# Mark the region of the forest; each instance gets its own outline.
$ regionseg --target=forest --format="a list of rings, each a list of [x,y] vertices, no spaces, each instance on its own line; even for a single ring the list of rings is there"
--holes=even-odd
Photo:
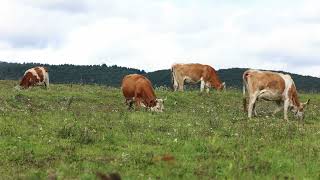
[[[50,82],[53,83],[64,84],[68,83],[79,84],[99,84],[114,87],[119,87],[122,79],[125,75],[134,73],[146,75],[152,82],[155,87],[163,86],[171,88],[171,74],[169,69],[159,70],[152,72],[145,72],[147,71],[132,68],[122,67],[116,65],[108,66],[106,64],[98,65],[73,65],[69,64],[55,65],[31,63],[11,63],[0,61],[0,80],[19,80],[27,69],[37,66],[46,66],[49,70]],[[248,68],[232,68],[228,69],[221,69],[217,71],[222,81],[226,82],[228,88],[238,89],[242,88],[242,74]],[[320,79],[316,77],[299,75],[289,73],[294,80],[298,90],[305,92],[320,92]]]

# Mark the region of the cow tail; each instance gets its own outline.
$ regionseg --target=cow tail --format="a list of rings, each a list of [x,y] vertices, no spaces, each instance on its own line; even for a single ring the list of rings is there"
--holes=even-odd
[[[174,85],[175,83],[175,78],[174,65],[172,65],[171,70],[171,80],[173,92],[175,89]]]
[[[243,76],[243,107],[245,112],[247,112],[247,107],[248,109],[247,104],[246,92],[247,84],[247,78],[248,74],[245,72]]]

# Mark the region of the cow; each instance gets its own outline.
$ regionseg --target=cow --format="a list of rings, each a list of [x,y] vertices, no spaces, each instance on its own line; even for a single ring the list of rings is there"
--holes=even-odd
[[[208,65],[198,64],[173,64],[171,68],[173,87],[174,91],[178,90],[183,91],[184,87],[184,82],[191,83],[196,83],[201,82],[200,91],[203,92],[204,88],[206,88],[206,92],[209,93],[209,87],[213,87],[218,90],[222,90],[225,89],[225,82],[222,83],[219,78],[215,69]]]
[[[40,85],[44,85],[45,87],[49,87],[49,77],[48,70],[46,67],[42,67],[38,66],[39,67],[34,67],[27,70],[24,74],[20,82],[20,88],[26,89],[30,87],[31,86]]]
[[[248,70],[243,73],[243,101],[244,111],[248,113],[248,117],[251,118],[253,111],[256,117],[257,114],[255,109],[256,101],[261,100],[271,101],[275,101],[278,107],[273,113],[273,115],[282,110],[283,107],[284,111],[284,120],[288,121],[288,110],[290,110],[294,113],[295,117],[301,120],[305,119],[304,118],[304,111],[305,107],[310,103],[310,99],[304,103],[300,103],[297,92],[295,84],[291,76],[286,74],[268,71],[252,70]],[[248,96],[248,107],[247,104],[247,100],[246,93]]]
[[[152,84],[147,78],[141,75],[137,74],[131,74],[125,76],[122,81],[122,85],[121,86],[122,92],[125,98],[125,102],[129,107],[129,109],[131,109],[134,102],[137,108],[144,107],[152,111],[159,112],[163,112],[164,108],[164,100],[162,99],[157,99],[153,89]]]

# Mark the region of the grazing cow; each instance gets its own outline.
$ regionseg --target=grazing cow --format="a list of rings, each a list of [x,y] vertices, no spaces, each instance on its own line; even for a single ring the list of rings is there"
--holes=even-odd
[[[145,77],[141,75],[137,74],[131,74],[129,75],[128,75],[123,78],[121,88],[126,101],[126,103],[131,109],[134,102],[135,102],[137,108],[141,107],[141,106],[156,112],[162,112],[164,108],[163,101],[162,99],[157,99],[153,89],[152,86],[151,82]]]
[[[225,82],[221,83],[220,79],[219,78],[215,69],[208,65],[196,64],[173,64],[171,68],[173,85],[174,91],[178,90],[183,91],[184,87],[184,82],[191,83],[196,83],[201,82],[200,90],[202,93],[205,87],[208,93],[209,92],[209,88],[213,86],[216,90],[221,90],[225,89]]]
[[[31,87],[29,86],[41,85],[45,85],[47,88],[49,85],[49,77],[48,70],[46,67],[42,67],[38,66],[40,67],[36,67],[29,69],[25,72],[23,77],[20,82],[20,87],[25,89]]]
[[[267,71],[251,70],[246,70],[243,75],[243,96],[244,110],[248,113],[248,117],[251,118],[253,111],[256,116],[257,114],[255,110],[256,101],[259,100],[275,101],[279,107],[275,110],[273,114],[275,114],[284,108],[284,119],[288,121],[288,117],[287,113],[289,109],[294,113],[296,118],[303,120],[304,116],[304,109],[310,101],[310,99],[305,103],[300,103],[297,92],[295,84],[290,75],[279,73]],[[249,104],[247,108],[246,94],[246,90],[248,90]]]

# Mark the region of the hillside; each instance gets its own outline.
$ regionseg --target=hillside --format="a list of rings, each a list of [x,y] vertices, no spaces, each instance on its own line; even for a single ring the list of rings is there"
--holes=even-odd
[[[44,65],[49,68],[50,78],[51,83],[65,83],[88,84],[101,84],[114,87],[119,87],[122,79],[125,75],[133,73],[144,74],[153,82],[154,86],[164,86],[171,87],[171,75],[170,70],[160,70],[153,72],[146,73],[144,70],[141,70],[130,68],[114,66],[98,65],[83,66],[75,65],[64,65]],[[28,63],[24,64],[0,62],[0,80],[17,80],[21,78],[26,69],[36,66],[41,64]],[[241,68],[233,68],[229,69],[222,69],[217,71],[222,80],[226,82],[227,88],[231,88],[229,87],[240,89],[242,86],[242,74],[247,69]],[[310,92],[320,92],[320,79],[315,77],[298,75],[299,74],[291,74],[294,80],[299,91]]]
[[[15,91],[13,87],[18,82],[14,81],[0,81],[0,171],[2,179],[47,179],[48,176],[60,179],[94,179],[97,172],[105,173],[117,172],[125,179],[315,179],[319,178],[320,166],[320,132],[320,94],[301,94],[301,100],[311,98],[312,102],[306,111],[306,117],[304,125],[296,121],[290,112],[289,123],[282,120],[283,114],[279,113],[276,117],[269,116],[274,108],[272,103],[257,106],[259,117],[248,120],[241,106],[242,99],[240,91],[232,90],[221,93],[212,91],[209,95],[201,94],[197,91],[175,92],[157,90],[156,94],[160,97],[167,97],[165,104],[165,113],[153,113],[142,110],[129,112],[124,104],[120,89],[96,85],[54,84],[48,89],[37,87],[22,91]]]
[[[63,65],[52,65],[44,64],[49,69],[50,82],[53,83],[65,83],[88,84],[102,84],[115,87],[119,87],[122,79],[125,75],[134,73],[141,74],[145,74],[145,71],[131,68],[121,67],[116,66],[96,65],[85,66],[65,64]],[[12,63],[0,62],[0,80],[16,80],[20,79],[26,70],[32,67],[38,66],[43,64],[32,63],[18,64],[20,63]]]

